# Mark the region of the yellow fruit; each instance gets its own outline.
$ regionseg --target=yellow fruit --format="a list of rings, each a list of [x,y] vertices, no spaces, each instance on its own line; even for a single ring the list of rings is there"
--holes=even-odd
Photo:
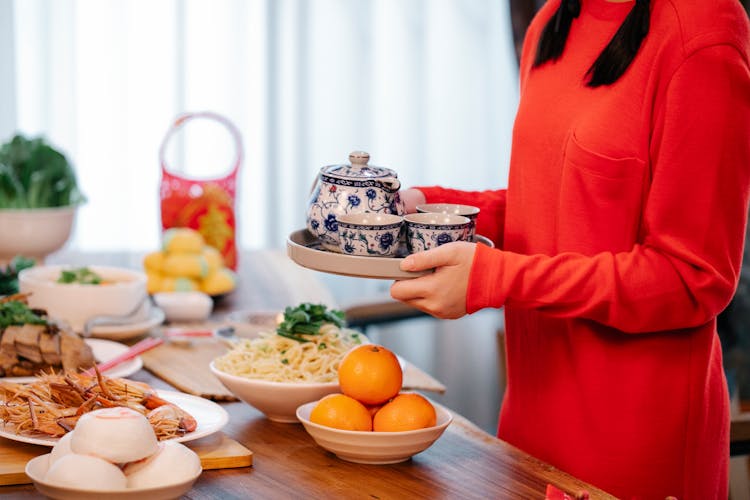
[[[147,272],[147,294],[153,294],[162,291],[162,284],[163,279],[161,274],[156,272]]]
[[[161,272],[163,268],[165,255],[164,252],[158,251],[149,253],[144,256],[143,263],[144,269],[148,272],[152,272],[156,273]]]
[[[343,394],[330,394],[320,399],[311,412],[310,417],[310,421],[324,426],[347,430],[358,431],[372,431],[372,420],[368,409],[360,402],[350,397]]]
[[[198,284],[196,281],[186,277],[170,277],[166,276],[162,278],[160,290],[165,292],[172,291],[195,291],[199,289]]]
[[[236,276],[234,272],[227,268],[221,268],[209,274],[201,281],[201,291],[210,295],[216,295],[226,293],[232,291],[236,285]]]
[[[224,267],[224,261],[222,256],[218,249],[210,245],[206,245],[203,249],[202,254],[207,263],[209,273],[216,271],[223,267]]]
[[[180,253],[170,253],[164,258],[163,271],[165,275],[176,277],[187,277],[196,279],[200,279],[207,276],[209,269],[208,264],[202,254]]]
[[[205,246],[205,242],[203,237],[198,231],[188,228],[172,228],[168,229],[163,233],[162,240],[162,244],[163,250],[169,253],[187,253],[200,254]]]

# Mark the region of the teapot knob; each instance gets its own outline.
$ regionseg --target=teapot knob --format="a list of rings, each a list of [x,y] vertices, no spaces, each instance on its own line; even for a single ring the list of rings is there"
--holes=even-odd
[[[370,157],[369,153],[362,151],[355,151],[349,154],[349,160],[352,165],[366,165],[369,161]]]

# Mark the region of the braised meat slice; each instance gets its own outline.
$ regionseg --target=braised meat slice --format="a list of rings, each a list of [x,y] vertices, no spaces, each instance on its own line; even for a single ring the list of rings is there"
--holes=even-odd
[[[60,350],[62,361],[63,370],[79,371],[79,369],[85,369],[89,368],[95,364],[95,359],[91,347],[80,337],[75,333],[66,329],[61,329],[59,333],[60,341]]]
[[[50,328],[40,334],[39,343],[39,348],[43,357],[44,363],[54,366],[60,366],[62,362],[60,347],[60,337],[58,332]]]
[[[18,362],[15,344],[15,337],[20,329],[18,327],[10,326],[3,330],[2,338],[0,340],[0,368],[2,368],[4,372],[9,373],[11,367]]]
[[[11,326],[7,328],[18,328],[19,330],[15,336],[15,346],[17,355],[35,364],[42,364],[44,361],[40,347],[40,337],[42,333],[46,332],[46,325],[26,324],[16,327]]]

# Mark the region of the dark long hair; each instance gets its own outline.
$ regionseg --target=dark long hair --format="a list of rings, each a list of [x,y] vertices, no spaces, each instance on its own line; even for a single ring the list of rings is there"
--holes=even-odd
[[[635,4],[613,37],[594,62],[585,75],[588,79],[587,86],[594,87],[611,84],[618,80],[629,66],[634,58],[649,30],[650,16],[650,0],[636,0]],[[555,61],[561,57],[573,20],[579,16],[581,8],[580,0],[561,0],[560,6],[544,27],[538,43],[536,55],[533,66],[537,67],[549,61]]]

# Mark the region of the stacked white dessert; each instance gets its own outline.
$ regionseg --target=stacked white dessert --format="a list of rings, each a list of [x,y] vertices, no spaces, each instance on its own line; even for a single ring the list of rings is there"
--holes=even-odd
[[[49,467],[42,481],[55,486],[91,490],[114,490],[154,488],[181,483],[197,477],[202,470],[199,456],[186,446],[174,441],[159,442],[151,426],[145,416],[125,406],[92,411],[81,416],[74,429],[61,438],[54,446],[49,456]]]

